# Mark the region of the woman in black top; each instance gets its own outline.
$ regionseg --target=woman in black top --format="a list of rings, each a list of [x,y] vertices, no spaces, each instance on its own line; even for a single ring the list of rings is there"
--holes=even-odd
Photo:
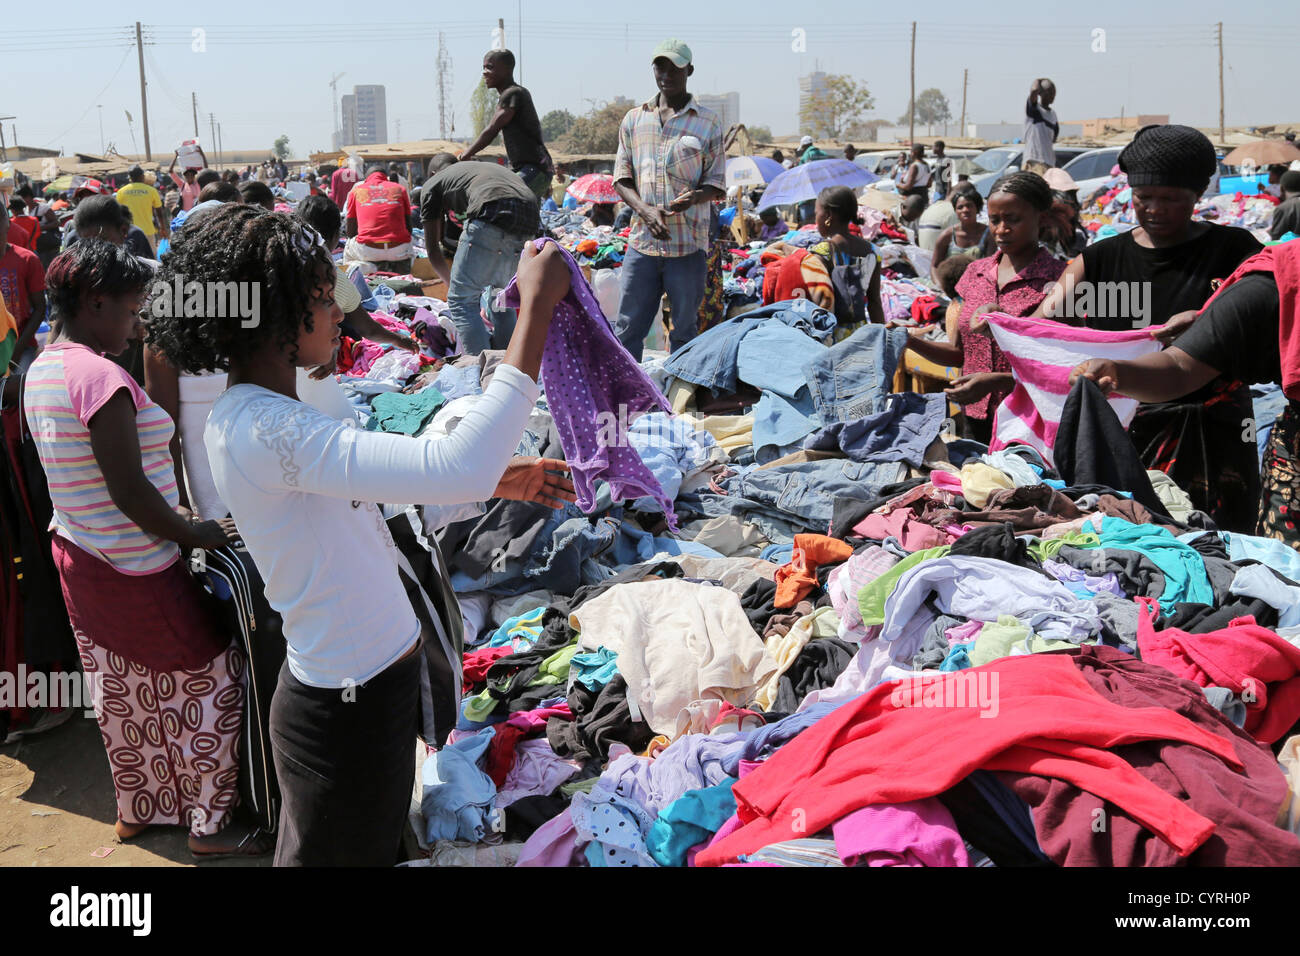
[[[1262,246],[1247,230],[1191,220],[1195,205],[1217,168],[1217,158],[1210,140],[1190,126],[1145,126],[1119,155],[1119,165],[1129,178],[1138,228],[1091,245],[1065,269],[1060,287],[1045,299],[1037,314],[1098,329],[1115,331],[1163,325],[1154,334],[1167,344],[1186,331],[1216,286]],[[1243,421],[1254,415],[1247,381],[1223,377],[1176,402],[1141,405],[1128,432],[1146,468],[1162,470],[1225,530],[1247,531],[1255,524],[1254,504],[1260,491],[1255,442],[1243,440]]]
[[[1072,371],[1071,383],[1081,374],[1095,381],[1105,392],[1116,390],[1145,402],[1165,402],[1188,395],[1218,378],[1284,384],[1279,330],[1280,300],[1278,283],[1272,271],[1249,272],[1225,288],[1169,349],[1131,361],[1089,360]],[[1291,510],[1300,500],[1300,402],[1290,401],[1272,430],[1265,458],[1262,493],[1251,503],[1259,505],[1253,526],[1244,530],[1281,540],[1292,547],[1300,547],[1300,537]],[[1254,428],[1242,427],[1237,440],[1248,439],[1254,449]]]

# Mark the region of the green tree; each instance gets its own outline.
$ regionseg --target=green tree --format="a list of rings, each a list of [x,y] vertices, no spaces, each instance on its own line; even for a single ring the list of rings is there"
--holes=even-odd
[[[498,93],[486,87],[481,78],[470,98],[470,117],[473,128],[473,136],[477,137],[487,126],[497,107]]]
[[[865,84],[859,83],[847,74],[827,75],[821,89],[815,92],[806,99],[800,110],[801,129],[815,138],[840,139],[848,128],[862,119],[862,115],[874,106],[874,100]]]
[[[747,129],[752,142],[757,143],[769,143],[773,142],[773,134],[771,128],[767,126],[748,126]]]
[[[560,144],[565,152],[576,153],[609,154],[617,152],[619,126],[628,109],[627,103],[613,102],[595,106],[586,116],[577,117]]]
[[[952,117],[950,106],[944,94],[938,88],[930,88],[921,92],[917,97],[915,109],[915,122],[925,124],[930,133],[934,125],[945,122]],[[909,123],[909,110],[902,115],[898,121],[901,126]]]
[[[273,152],[277,159],[283,162],[289,159],[291,152],[289,148],[289,138],[287,134],[282,134],[273,142]]]
[[[552,142],[567,134],[576,121],[576,117],[566,109],[557,109],[549,112],[541,118],[540,123],[544,142]]]

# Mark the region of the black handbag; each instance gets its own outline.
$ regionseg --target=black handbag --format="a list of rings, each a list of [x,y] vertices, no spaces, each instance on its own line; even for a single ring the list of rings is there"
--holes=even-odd
[[[270,735],[270,712],[272,699],[286,654],[281,617],[265,600],[263,581],[247,550],[241,544],[210,550],[197,549],[190,554],[189,569],[216,599],[217,611],[226,627],[238,640],[247,660],[246,693],[240,752],[240,801],[253,815],[257,824],[268,833],[276,833],[281,797],[273,759]]]

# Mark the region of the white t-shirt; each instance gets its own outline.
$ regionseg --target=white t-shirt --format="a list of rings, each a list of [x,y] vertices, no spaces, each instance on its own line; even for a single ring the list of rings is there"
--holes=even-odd
[[[376,502],[455,504],[479,501],[494,489],[513,454],[539,392],[535,381],[513,367],[502,365],[481,398],[449,437],[433,439],[364,431],[275,392],[248,383],[231,387],[215,402],[204,433],[216,487],[226,501],[266,585],[266,600],[282,615],[290,672],[308,686],[338,688],[366,681],[399,659],[415,642],[421,630],[398,574],[398,553]]]
[[[1027,115],[1023,138],[1023,160],[1046,163],[1050,167],[1055,166],[1054,134],[1051,124],[1057,124],[1057,115],[1053,109],[1038,104],[1037,109],[1044,122],[1037,122]]]

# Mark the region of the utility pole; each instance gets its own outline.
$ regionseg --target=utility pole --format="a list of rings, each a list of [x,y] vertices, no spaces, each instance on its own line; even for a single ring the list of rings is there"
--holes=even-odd
[[[194,135],[197,140],[199,134],[199,130],[197,114],[197,105],[196,94],[192,91],[192,109],[194,129]]]
[[[445,34],[439,31],[439,39],[438,52],[436,62],[438,74],[438,95],[439,135],[442,140],[447,140],[449,135],[448,112],[448,100],[450,93],[451,62],[445,46]]]
[[[217,124],[217,141],[218,159],[220,163],[223,159],[223,149],[222,142],[223,144],[221,124]]]
[[[1223,55],[1223,25],[1221,21],[1216,24],[1218,51],[1219,110],[1220,143],[1224,143],[1226,138],[1225,123],[1224,98]]]
[[[11,120],[17,118],[13,116],[0,116],[0,161],[8,161],[7,150],[4,138],[3,127],[3,120]],[[18,145],[15,138],[15,147],[19,146]]]
[[[968,68],[963,68],[963,85],[961,115],[958,134],[960,138],[966,135],[965,130],[966,126],[965,122],[966,116]]]
[[[498,28],[501,44],[501,48],[503,49],[507,48],[506,37],[503,18],[498,18]]]
[[[217,147],[216,125],[215,123],[214,114],[210,112],[210,131],[212,146]],[[218,148],[217,154],[218,158],[217,162],[218,166],[221,164],[220,152]]]
[[[915,110],[916,99],[915,88],[915,57],[916,23],[914,20],[911,25],[911,54],[909,116],[909,145],[914,144]]]
[[[146,84],[143,55],[143,45],[141,29],[141,24],[137,21],[135,25],[139,70],[142,117],[146,161],[152,161],[147,106]]]

